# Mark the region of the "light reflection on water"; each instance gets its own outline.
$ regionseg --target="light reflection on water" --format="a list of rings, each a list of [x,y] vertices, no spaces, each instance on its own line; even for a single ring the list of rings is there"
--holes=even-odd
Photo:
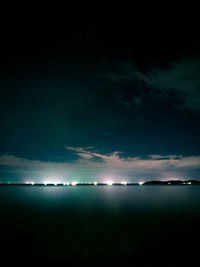
[[[30,244],[22,249],[36,251],[40,256],[44,253],[48,253],[48,257],[63,258],[72,257],[79,252],[79,257],[100,257],[104,256],[115,257],[120,255],[123,257],[129,257],[134,253],[139,253],[166,250],[170,248],[171,251],[188,248],[191,235],[196,235],[200,219],[200,186],[194,186],[185,187],[179,186],[138,186],[116,187],[109,187],[4,187],[0,188],[0,205],[1,219],[0,223],[1,231],[1,236],[7,241],[9,237],[15,246],[20,235]]]
[[[183,187],[179,186],[173,186],[169,187],[165,186],[149,186],[137,187],[133,186],[133,187],[69,187],[20,187],[0,188],[0,194],[1,202],[7,203],[6,205],[12,206],[12,204],[19,207],[26,207],[30,206],[34,209],[50,209],[59,208],[71,209],[79,211],[83,211],[87,213],[89,208],[91,211],[98,212],[98,210],[109,210],[112,214],[112,210],[115,206],[119,212],[131,212],[139,209],[152,211],[154,210],[167,212],[166,211],[174,208],[178,211],[196,208],[200,206],[200,187],[198,186]]]

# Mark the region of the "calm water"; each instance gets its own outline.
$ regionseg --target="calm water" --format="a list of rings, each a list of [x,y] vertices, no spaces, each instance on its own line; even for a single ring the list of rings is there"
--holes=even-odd
[[[188,258],[193,258],[198,251],[200,214],[200,186],[140,186],[80,187],[0,187],[0,239],[3,246],[1,250],[1,257],[7,257],[11,255],[17,259],[27,259],[57,261],[63,261],[71,259],[88,260],[94,260],[99,261],[103,259],[128,261],[145,260],[150,262],[160,255],[162,256],[162,267],[167,262],[172,264],[171,256],[177,255]]]

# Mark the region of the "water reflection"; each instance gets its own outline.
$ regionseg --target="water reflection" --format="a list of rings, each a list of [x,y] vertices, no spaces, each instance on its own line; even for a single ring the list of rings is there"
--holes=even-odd
[[[169,187],[164,186],[118,187],[109,186],[107,187],[74,187],[10,187],[0,188],[0,205],[1,219],[0,223],[1,233],[1,238],[11,250],[15,248],[16,252],[19,236],[24,240],[24,244],[20,249],[25,251],[31,254],[31,250],[37,252],[38,257],[43,257],[44,253],[48,259],[61,259],[72,258],[78,255],[82,258],[100,258],[104,257],[115,258],[127,258],[142,254],[161,253],[170,249],[171,253],[187,249],[188,250],[195,251],[195,240],[192,242],[192,237],[197,239],[199,234],[198,228],[200,220],[200,187],[196,186],[184,187],[177,186]]]

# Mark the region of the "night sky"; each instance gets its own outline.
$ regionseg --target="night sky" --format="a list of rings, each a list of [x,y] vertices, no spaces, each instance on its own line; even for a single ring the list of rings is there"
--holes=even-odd
[[[3,8],[0,23],[1,45],[0,86],[1,90],[0,107],[0,182],[13,181],[17,182],[30,181],[70,181],[75,180],[79,182],[112,180],[117,182],[123,180],[133,182],[157,179],[200,179],[200,44],[197,26],[198,17],[194,9],[187,8],[187,12],[170,7],[162,7],[162,12],[148,6],[129,6],[122,1],[94,1],[89,5],[85,2],[81,4],[75,1],[65,7],[53,4],[30,4],[26,6],[10,2]]]

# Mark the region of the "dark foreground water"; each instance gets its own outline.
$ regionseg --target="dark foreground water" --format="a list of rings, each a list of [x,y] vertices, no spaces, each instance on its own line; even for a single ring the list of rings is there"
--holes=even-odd
[[[80,266],[87,264],[91,266],[104,266],[105,263],[124,266],[128,264],[135,266],[176,266],[185,263],[189,266],[199,266],[192,263],[199,256],[200,233],[199,229],[200,221],[200,186],[131,186],[81,187],[22,187],[0,187],[0,240],[1,244],[0,255],[0,261],[8,262],[12,259],[21,262],[39,262],[44,261],[48,263],[64,264],[68,263]]]

